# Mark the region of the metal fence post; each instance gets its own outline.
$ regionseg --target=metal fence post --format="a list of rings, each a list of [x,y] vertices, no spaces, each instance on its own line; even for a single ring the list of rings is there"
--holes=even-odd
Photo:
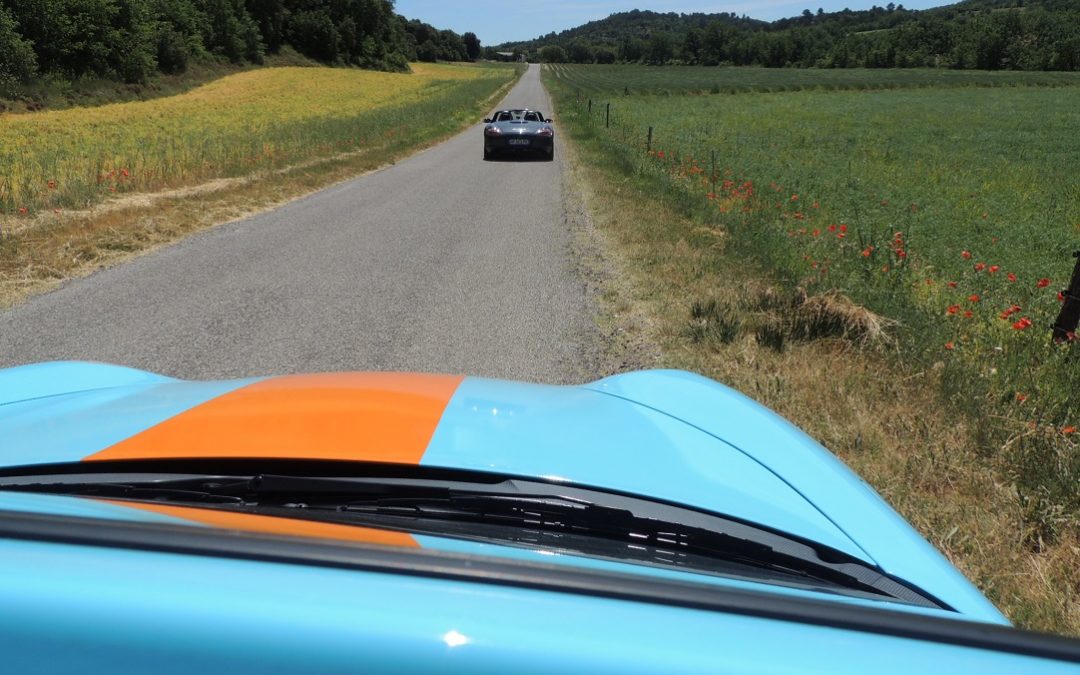
[[[605,120],[605,129],[609,128],[610,124],[610,109],[611,105],[609,101],[606,105]]]
[[[647,147],[647,151],[651,151],[651,147],[653,136],[653,127],[649,125],[648,130]]]

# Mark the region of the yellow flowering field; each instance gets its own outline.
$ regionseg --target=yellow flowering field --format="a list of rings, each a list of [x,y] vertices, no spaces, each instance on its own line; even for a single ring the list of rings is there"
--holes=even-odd
[[[411,75],[347,69],[285,67],[256,70],[230,75],[175,97],[66,110],[0,115],[0,215],[28,217],[43,209],[84,208],[118,192],[155,190],[284,166],[335,153],[378,148],[392,142],[422,141],[459,123],[468,110],[516,77],[514,66],[414,64]]]

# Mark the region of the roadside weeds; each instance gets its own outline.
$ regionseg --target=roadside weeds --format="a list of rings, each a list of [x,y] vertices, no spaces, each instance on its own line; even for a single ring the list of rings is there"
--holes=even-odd
[[[1020,498],[992,459],[979,454],[963,421],[953,417],[939,399],[941,368],[915,371],[896,364],[889,351],[888,325],[841,297],[783,298],[765,271],[727,253],[723,233],[697,224],[692,217],[608,160],[595,144],[563,127],[560,140],[568,168],[568,181],[579,189],[602,261],[592,265],[612,271],[598,277],[600,304],[598,323],[605,335],[633,337],[612,342],[607,363],[639,368],[640,354],[653,352],[649,366],[690,369],[732,386],[780,413],[826,446],[866,480],[991,599],[1017,626],[1080,636],[1080,542],[1074,532],[1048,544],[1028,530]]]

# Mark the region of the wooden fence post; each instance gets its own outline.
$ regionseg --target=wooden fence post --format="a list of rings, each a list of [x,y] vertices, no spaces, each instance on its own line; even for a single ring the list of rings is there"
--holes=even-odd
[[[649,125],[648,129],[647,148],[647,152],[651,152],[651,147],[653,135],[653,127]]]
[[[605,120],[605,129],[609,128],[610,124],[610,109],[611,105],[609,101],[606,105]]]

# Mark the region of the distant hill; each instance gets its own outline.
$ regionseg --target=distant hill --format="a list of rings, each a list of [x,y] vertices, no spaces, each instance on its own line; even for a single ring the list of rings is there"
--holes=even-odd
[[[798,16],[767,22],[729,13],[660,13],[644,10],[616,13],[604,19],[526,41],[505,43],[494,48],[499,51],[517,51],[535,60],[592,63],[616,62],[757,65],[776,67],[931,67],[1032,70],[1080,70],[1080,0],[964,0],[956,4],[917,12],[892,3],[866,10],[830,12],[805,10]]]

